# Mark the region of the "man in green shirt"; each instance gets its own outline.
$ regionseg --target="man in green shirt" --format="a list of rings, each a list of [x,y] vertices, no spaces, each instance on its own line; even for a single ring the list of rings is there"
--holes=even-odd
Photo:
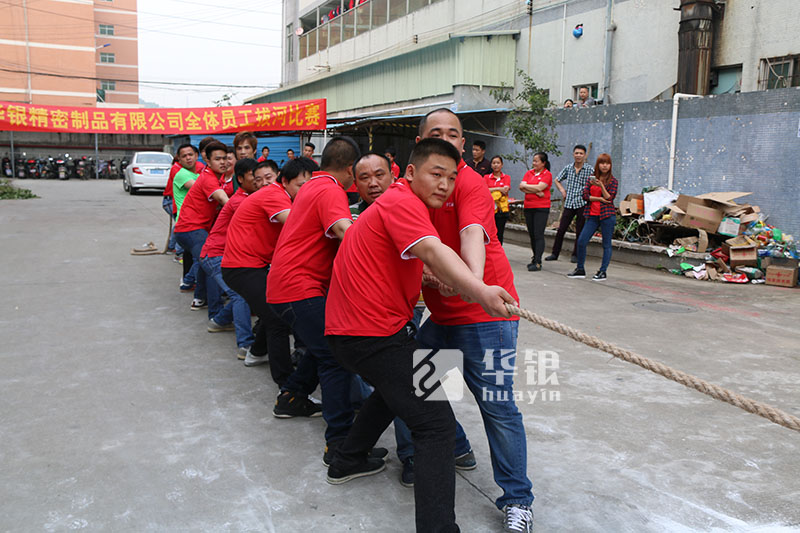
[[[178,161],[182,168],[177,172],[173,180],[173,196],[178,216],[180,216],[180,210],[184,199],[189,189],[194,183],[198,175],[196,165],[197,167],[198,153],[197,148],[188,143],[179,148],[177,157]]]
[[[179,217],[182,204],[190,188],[196,180],[198,175],[198,149],[190,144],[184,144],[179,147],[177,155],[178,162],[182,168],[176,173],[173,179],[173,199],[176,211],[176,222]],[[196,271],[199,265],[195,267],[191,254],[183,253],[183,276],[180,288],[181,291],[186,292],[193,290]]]

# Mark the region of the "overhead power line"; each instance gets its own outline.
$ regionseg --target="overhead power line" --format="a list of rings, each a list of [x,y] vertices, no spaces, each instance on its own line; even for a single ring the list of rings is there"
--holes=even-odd
[[[203,35],[190,35],[160,30],[152,30],[136,26],[116,23],[115,26],[124,27],[138,30],[138,31],[162,34],[207,41],[221,42],[258,47],[275,48],[281,48],[281,45],[273,45],[249,42],[238,41],[214,38]],[[88,21],[94,23],[94,19],[90,19],[85,17],[79,17],[71,15],[61,14],[58,16],[79,20]],[[52,15],[52,12],[46,10],[38,9],[31,7],[26,7],[30,11],[35,11]],[[20,4],[13,3],[0,0],[0,4],[16,7],[21,7]]]
[[[71,79],[79,79],[97,81],[111,81],[123,83],[133,83],[157,85],[203,87],[228,88],[268,89],[277,87],[277,85],[242,85],[220,84],[197,83],[183,82],[155,81],[128,80],[103,77],[97,77],[41,72],[30,71],[21,69],[9,69],[0,67],[0,71],[25,74]]]

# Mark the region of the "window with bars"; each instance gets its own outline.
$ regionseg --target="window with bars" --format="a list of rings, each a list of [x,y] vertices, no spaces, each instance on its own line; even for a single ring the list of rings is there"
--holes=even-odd
[[[115,63],[115,53],[100,52],[100,62],[103,63]]]
[[[99,24],[99,34],[102,35],[108,35],[112,36],[115,35],[114,29],[114,25],[104,24]]]
[[[780,57],[762,59],[761,63],[758,88],[761,90],[766,90],[779,88],[800,87],[800,55],[793,55]]]
[[[366,32],[403,17],[439,1],[432,0],[336,0],[324,4],[300,18],[301,26],[305,31],[299,38],[299,59],[302,59]],[[287,50],[292,49],[287,41]]]

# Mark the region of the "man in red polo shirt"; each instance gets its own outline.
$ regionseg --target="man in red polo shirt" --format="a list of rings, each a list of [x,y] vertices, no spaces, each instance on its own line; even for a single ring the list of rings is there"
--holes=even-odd
[[[266,303],[266,295],[268,275],[278,237],[292,208],[292,201],[311,174],[307,159],[301,157],[286,164],[282,172],[279,181],[265,186],[246,200],[232,219],[221,265],[223,279],[231,288],[243,296],[264,327],[266,350],[252,350],[244,356],[245,366],[255,366],[262,361],[266,362],[268,352],[272,378],[282,388],[294,370],[291,362],[289,342],[290,328],[281,322]],[[301,366],[297,378],[303,384],[295,388],[305,394],[278,412],[280,418],[299,416],[316,416],[320,414],[320,408],[307,397],[317,387],[316,370],[313,366]],[[266,173],[269,167],[269,160],[256,165],[256,174]]]
[[[271,308],[301,338],[307,349],[307,356],[316,362],[322,393],[322,414],[327,424],[325,461],[329,459],[334,446],[344,439],[353,421],[354,412],[350,396],[352,374],[343,368],[334,360],[324,336],[325,318],[325,302],[331,275],[333,260],[340,242],[352,221],[345,190],[353,184],[353,164],[360,154],[356,143],[347,137],[336,137],[327,144],[322,152],[321,171],[314,173],[309,181],[305,183],[298,194],[278,240],[268,278],[266,296]],[[302,392],[293,390],[291,377],[276,401],[275,413],[294,401]]]
[[[504,512],[504,525],[507,531],[529,531],[532,526],[532,485],[527,476],[527,446],[522,417],[514,401],[512,372],[506,370],[515,364],[518,325],[518,317],[492,317],[476,303],[468,303],[432,275],[422,292],[431,316],[421,327],[417,339],[421,346],[432,349],[458,349],[464,353],[464,377],[480,408],[490,448],[494,477],[504,494],[496,500],[496,506]],[[477,278],[489,285],[501,286],[518,299],[509,262],[497,238],[494,216],[494,202],[481,176],[461,160],[454,191],[444,206],[430,211],[432,223],[437,230],[443,243],[455,250]],[[427,138],[440,138],[452,144],[463,154],[464,141],[462,123],[452,111],[442,108],[429,113],[420,122],[417,141]]]
[[[247,197],[261,188],[262,184],[261,176],[255,175],[254,171],[257,164],[254,158],[245,158],[235,163],[234,172],[239,186],[234,194],[221,210],[201,251],[200,263],[207,276],[208,311],[211,316],[207,328],[210,333],[235,330],[238,353],[246,353],[254,341],[251,323],[251,311],[243,297],[229,288],[222,278],[221,263],[231,219],[238,208]],[[229,300],[228,305],[223,305],[223,294],[227,295]]]
[[[502,287],[489,287],[474,276],[453,250],[442,244],[429,218],[428,208],[440,208],[454,190],[460,154],[452,145],[439,139],[427,139],[419,142],[412,153],[405,178],[395,183],[364,212],[349,231],[336,256],[326,310],[326,334],[337,360],[372,383],[376,389],[364,404],[345,441],[337,448],[328,471],[327,482],[337,484],[381,471],[385,465],[382,460],[368,457],[369,451],[395,416],[400,417],[410,428],[416,440],[415,493],[417,531],[457,531],[454,508],[455,492],[454,449],[455,421],[449,402],[428,400],[417,394],[413,387],[414,353],[417,347],[414,337],[413,312],[419,294],[424,260],[436,275],[481,305],[495,317],[510,317],[504,305],[515,301]]]
[[[399,179],[400,175],[400,169],[399,165],[395,162],[396,154],[396,150],[392,147],[388,147],[385,151],[385,156],[390,162],[390,167],[391,173],[395,180]]]
[[[206,145],[205,156],[207,165],[201,172],[187,194],[182,204],[175,230],[177,240],[192,257],[193,261],[199,265],[200,253],[216,218],[219,207],[223,205],[228,201],[228,197],[222,189],[220,182],[221,178],[227,169],[227,150],[224,144],[215,141]],[[191,310],[197,310],[207,307],[206,296],[206,279],[205,272],[198,268],[194,299],[191,306]]]

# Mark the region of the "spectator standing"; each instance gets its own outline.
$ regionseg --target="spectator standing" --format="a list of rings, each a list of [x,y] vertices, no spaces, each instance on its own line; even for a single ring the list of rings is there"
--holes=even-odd
[[[486,183],[491,193],[495,203],[495,221],[497,228],[497,236],[501,246],[503,243],[504,229],[509,217],[509,204],[508,193],[510,189],[510,176],[502,172],[503,166],[503,161],[502,157],[498,155],[491,159],[491,165],[492,173],[485,175]]]
[[[270,150],[268,146],[264,146],[262,149],[261,153],[262,153],[261,157],[256,161],[260,163],[269,159],[269,156]]]
[[[574,162],[563,169],[559,174],[555,184],[564,199],[564,204],[551,254],[545,258],[545,261],[554,261],[558,259],[562,247],[564,236],[574,218],[576,222],[576,240],[582,231],[585,221],[583,210],[586,203],[583,197],[583,189],[588,179],[594,172],[593,166],[585,164],[586,156],[586,146],[578,144],[574,147],[573,152]],[[577,263],[577,245],[571,259],[572,263]],[[566,181],[566,188],[560,183]]]
[[[574,107],[574,101],[571,99],[566,99],[563,105],[563,108],[568,109],[570,109]]]
[[[315,145],[310,142],[306,142],[303,148],[302,155],[302,156],[307,158],[313,160],[314,153],[315,149]]]
[[[484,176],[492,172],[489,161],[485,160],[486,142],[479,140],[473,141],[472,150],[472,160],[466,161],[467,165],[477,172],[479,175]]]
[[[575,105],[579,108],[587,108],[595,105],[595,102],[594,98],[590,96],[590,92],[588,87],[584,86],[579,89],[579,101]]]
[[[593,281],[605,281],[612,253],[612,239],[616,221],[616,214],[613,202],[616,196],[618,188],[618,182],[612,174],[612,162],[609,154],[605,153],[599,155],[596,162],[595,175],[591,176],[584,187],[583,196],[587,203],[585,210],[586,223],[578,239],[578,262],[576,270],[569,274],[569,278],[585,278],[585,269],[586,247],[599,226],[602,234],[603,252],[601,267],[593,277]]]
[[[385,151],[385,156],[390,162],[391,173],[395,180],[399,179],[401,170],[399,166],[395,161],[396,157],[396,150],[392,147],[388,147]]]
[[[541,261],[545,246],[545,240],[544,233],[550,210],[551,198],[552,175],[550,171],[550,164],[546,153],[538,152],[533,156],[532,169],[525,174],[520,185],[520,190],[525,193],[524,204],[524,213],[533,254],[531,261],[527,266],[528,271],[540,271],[542,267]]]

